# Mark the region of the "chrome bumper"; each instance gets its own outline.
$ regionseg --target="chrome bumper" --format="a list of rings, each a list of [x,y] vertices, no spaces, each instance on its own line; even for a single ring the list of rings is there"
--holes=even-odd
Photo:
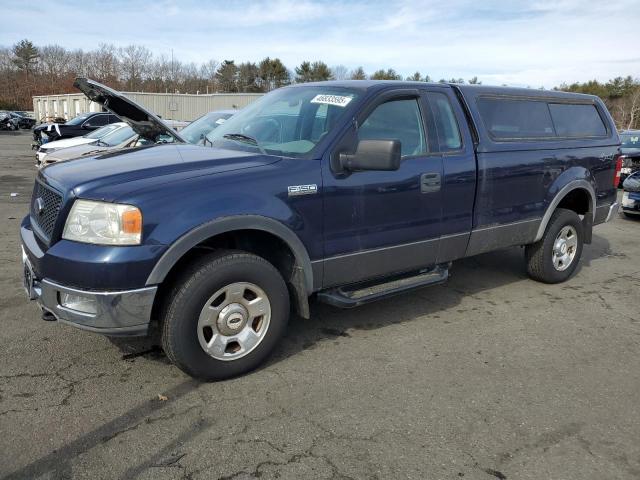
[[[619,202],[614,202],[614,203],[610,205],[609,210],[607,216],[605,220],[605,223],[610,221],[613,217],[617,215],[619,210],[620,205]]]
[[[86,330],[107,335],[138,336],[147,334],[154,300],[157,290],[156,286],[124,291],[94,291],[82,290],[61,285],[46,279],[39,280],[34,278],[28,259],[23,255],[25,270],[25,281],[24,286],[28,296],[32,300],[36,300],[43,310],[52,313],[58,321]],[[92,302],[95,306],[95,313],[89,313],[64,306],[62,300],[64,294],[80,296]]]

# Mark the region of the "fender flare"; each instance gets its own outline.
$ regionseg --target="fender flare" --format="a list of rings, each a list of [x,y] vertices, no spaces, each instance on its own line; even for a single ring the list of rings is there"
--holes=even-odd
[[[280,222],[271,218],[257,215],[238,215],[236,216],[223,217],[201,225],[189,231],[173,243],[157,262],[146,281],[146,285],[156,285],[161,283],[176,263],[191,249],[209,238],[221,234],[241,230],[258,230],[270,233],[278,237],[290,248],[294,255],[296,263],[302,270],[304,275],[304,283],[307,295],[313,292],[313,276],[311,262],[307,251],[303,244],[296,234],[286,226]]]
[[[590,199],[590,206],[589,210],[593,217],[591,220],[595,220],[596,208],[596,198],[595,191],[591,183],[582,179],[571,181],[562,188],[559,191],[552,200],[547,208],[539,226],[537,232],[534,242],[538,241],[542,238],[553,213],[564,197],[574,190],[581,189],[585,190],[589,193]]]

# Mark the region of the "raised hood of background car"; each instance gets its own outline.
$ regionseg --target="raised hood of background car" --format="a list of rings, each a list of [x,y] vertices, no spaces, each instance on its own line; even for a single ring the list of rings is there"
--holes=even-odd
[[[115,114],[123,121],[129,124],[135,132],[139,134],[142,138],[155,142],[160,135],[167,135],[173,137],[175,141],[184,143],[184,141],[178,133],[170,127],[164,123],[161,119],[138,104],[120,93],[106,86],[87,78],[78,77],[74,83],[74,86],[84,93],[90,100],[99,104],[109,111]]]

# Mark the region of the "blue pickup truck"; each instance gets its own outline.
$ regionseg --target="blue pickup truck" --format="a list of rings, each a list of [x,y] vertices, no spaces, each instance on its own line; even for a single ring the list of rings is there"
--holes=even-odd
[[[248,372],[266,359],[284,333],[291,311],[308,318],[310,298],[347,308],[446,280],[453,260],[511,246],[523,245],[528,272],[533,279],[551,284],[567,280],[577,268],[584,244],[591,243],[593,226],[610,220],[618,211],[616,192],[621,166],[618,133],[606,108],[597,97],[541,90],[391,81],[350,81],[301,84],[275,90],[248,106],[207,135],[203,146],[190,145],[158,118],[110,88],[81,77],[75,86],[127,123],[152,144],[110,154],[62,162],[38,171],[30,211],[21,224],[25,288],[30,298],[39,302],[45,318],[107,335],[144,335],[157,330],[168,358],[191,376],[209,380],[226,378]]]

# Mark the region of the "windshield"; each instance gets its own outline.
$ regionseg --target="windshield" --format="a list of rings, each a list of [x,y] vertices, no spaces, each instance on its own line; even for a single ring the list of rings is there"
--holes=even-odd
[[[66,122],[65,124],[68,125],[79,125],[83,123],[89,116],[89,114],[81,114]]]
[[[136,134],[130,126],[126,126],[110,133],[98,140],[99,144],[105,146],[113,147],[118,145],[133,137]]]
[[[633,134],[621,134],[620,136],[622,144],[621,145],[622,148],[640,148],[640,132]]]
[[[260,151],[269,154],[299,157],[311,152],[319,141],[324,137],[349,110],[348,106],[359,96],[356,90],[338,87],[325,86],[310,86],[285,88],[273,91],[248,106],[227,120],[220,126],[207,135],[207,141],[216,147],[245,150],[253,152]]]
[[[91,139],[99,139],[119,128],[122,128],[122,125],[111,124],[97,129],[83,136],[84,138]]]
[[[205,136],[223,123],[234,114],[230,112],[211,112],[199,118],[185,127],[180,131],[180,135],[188,142],[194,144],[202,144]]]

